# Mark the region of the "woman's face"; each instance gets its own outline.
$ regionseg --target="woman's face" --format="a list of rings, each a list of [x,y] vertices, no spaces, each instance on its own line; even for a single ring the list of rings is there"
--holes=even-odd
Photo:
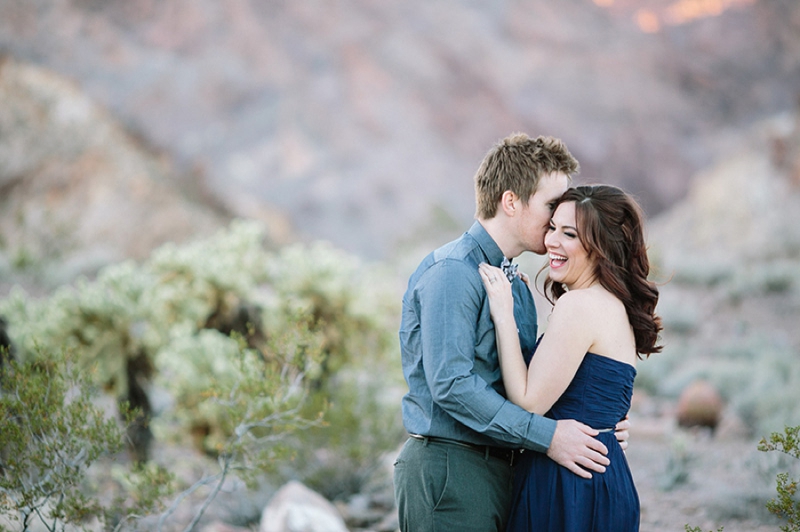
[[[577,227],[575,202],[565,202],[558,206],[551,219],[549,228],[545,237],[545,244],[549,257],[549,276],[552,280],[563,284],[569,289],[585,288],[594,283],[594,262],[584,247]]]

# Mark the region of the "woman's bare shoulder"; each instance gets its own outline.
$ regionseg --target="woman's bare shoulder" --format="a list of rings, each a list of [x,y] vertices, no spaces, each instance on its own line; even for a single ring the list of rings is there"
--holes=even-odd
[[[561,314],[566,313],[573,316],[590,316],[594,317],[603,316],[609,317],[620,314],[624,316],[626,313],[623,302],[602,287],[596,286],[590,288],[567,291],[554,304],[553,314]]]
[[[570,290],[561,295],[555,303],[555,307],[569,308],[576,307],[584,307],[587,305],[606,305],[611,304],[610,297],[616,300],[611,294],[601,287],[599,288],[593,287],[582,289]]]

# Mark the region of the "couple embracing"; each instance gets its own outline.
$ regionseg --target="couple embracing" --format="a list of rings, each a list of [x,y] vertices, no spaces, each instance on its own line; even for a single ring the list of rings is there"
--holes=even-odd
[[[626,532],[639,530],[639,500],[624,453],[627,446],[629,410],[637,361],[659,350],[660,319],[654,314],[659,292],[647,278],[649,270],[640,209],[634,200],[615,186],[568,186],[579,164],[559,139],[515,134],[499,142],[485,157],[475,177],[477,220],[463,236],[428,255],[411,277],[404,298],[400,334],[403,372],[410,389],[401,402],[404,424],[410,436],[395,462],[394,483],[401,530],[405,532],[447,531]],[[528,278],[509,263],[524,251],[549,255],[545,294],[554,305],[545,335],[538,339],[537,317]]]

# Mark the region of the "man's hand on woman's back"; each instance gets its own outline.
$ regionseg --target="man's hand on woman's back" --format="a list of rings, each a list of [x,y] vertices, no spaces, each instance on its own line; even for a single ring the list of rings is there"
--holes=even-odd
[[[594,437],[599,432],[584,424],[574,420],[559,420],[547,453],[548,457],[577,475],[586,478],[591,478],[590,470],[599,473],[605,473],[605,467],[611,463],[606,456],[608,451],[605,445]]]

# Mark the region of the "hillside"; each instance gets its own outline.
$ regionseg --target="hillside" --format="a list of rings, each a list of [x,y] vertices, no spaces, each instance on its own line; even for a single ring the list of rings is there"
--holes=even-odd
[[[41,68],[0,57],[0,173],[0,269],[4,293],[9,281],[27,281],[34,285],[51,286],[72,280],[77,274],[90,274],[105,264],[147,257],[156,246],[168,241],[179,242],[210,234],[224,225],[231,215],[201,197],[192,199],[190,191],[181,188],[179,177],[168,162],[121,128],[112,116],[94,103],[74,84]]]
[[[557,4],[531,0],[495,3],[431,2],[283,2],[184,0],[161,3],[148,0],[35,0],[23,2],[0,2],[0,49],[18,60],[38,65],[67,77],[144,141],[173,157],[182,173],[197,175],[214,199],[239,216],[262,208],[285,218],[304,237],[329,239],[339,246],[369,257],[390,257],[399,243],[427,231],[441,219],[466,227],[473,214],[471,177],[484,153],[496,140],[515,130],[563,137],[582,163],[582,179],[617,183],[636,193],[654,216],[685,195],[691,176],[717,159],[753,122],[794,107],[800,82],[800,9],[794,0],[708,2],[699,0],[565,0]]]
[[[696,176],[685,200],[650,223],[651,254],[657,267],[656,279],[664,283],[661,306],[675,329],[688,334],[687,343],[704,345],[708,353],[732,339],[759,335],[800,351],[800,333],[796,326],[800,308],[800,114],[786,114],[763,122],[752,129],[744,142],[713,166]]]

